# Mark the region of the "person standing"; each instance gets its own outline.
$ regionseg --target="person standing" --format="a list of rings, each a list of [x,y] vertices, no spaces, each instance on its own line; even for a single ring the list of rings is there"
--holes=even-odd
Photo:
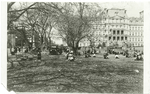
[[[21,48],[19,46],[18,49],[19,53],[21,50]]]
[[[108,52],[106,50],[103,56],[105,58],[103,59],[108,59]]]
[[[38,48],[37,53],[37,59],[40,60],[41,60],[41,50],[42,49]]]

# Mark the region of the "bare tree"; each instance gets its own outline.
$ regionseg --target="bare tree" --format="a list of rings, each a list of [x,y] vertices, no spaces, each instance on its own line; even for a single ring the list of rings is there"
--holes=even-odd
[[[47,5],[47,3],[38,3],[33,7],[35,8],[30,8],[32,9],[26,11],[19,20],[21,24],[22,23],[25,27],[26,26],[29,31],[28,30],[28,35],[32,36],[32,42],[32,44],[34,39],[36,42],[36,43],[40,43],[39,44],[38,46],[44,47],[42,46],[48,46],[48,43],[51,42],[51,33],[52,29],[54,26],[55,22],[54,18],[55,14],[55,12],[52,8]],[[36,41],[33,37],[34,36],[39,38],[39,40],[37,40]],[[36,35],[38,36],[35,36]]]
[[[25,7],[21,9],[18,9],[12,8],[15,3],[16,2],[8,2],[7,7],[8,20],[7,25],[8,23],[8,30],[10,27],[13,23],[13,22],[18,20],[26,11],[30,9],[35,5],[36,5],[36,2],[28,5],[28,6]]]
[[[55,5],[55,8],[59,9],[60,12],[58,17],[57,20],[58,18],[57,24],[57,28],[59,31],[59,33],[64,40],[65,40],[68,45],[68,46],[72,47],[72,48],[76,54],[78,47],[78,45],[80,41],[81,40],[86,37],[91,33],[91,27],[93,22],[99,17],[101,12],[101,8],[100,7],[94,8],[95,6],[93,4],[89,3],[63,3],[62,5],[61,3],[61,8],[59,4],[59,6]]]
[[[9,16],[8,23],[10,22],[11,24],[14,20],[15,21],[19,20],[19,25],[21,22],[23,26],[28,28],[25,29],[31,32],[29,33],[33,35],[35,33],[39,34],[41,45],[46,42],[47,38],[48,40],[52,39],[50,37],[51,31],[53,27],[58,30],[60,35],[66,42],[73,50],[74,50],[75,54],[78,48],[79,41],[91,34],[91,31],[92,23],[96,21],[94,20],[101,19],[101,13],[102,15],[101,9],[97,4],[93,3],[52,3],[54,2],[46,3],[42,3],[44,2],[39,3],[35,2],[35,3],[26,4],[26,6],[22,5],[23,7],[20,9],[12,9],[12,5],[15,3],[12,3],[8,4],[8,12]],[[11,17],[14,12],[14,16],[15,15],[13,19]],[[21,19],[24,18],[23,20]]]

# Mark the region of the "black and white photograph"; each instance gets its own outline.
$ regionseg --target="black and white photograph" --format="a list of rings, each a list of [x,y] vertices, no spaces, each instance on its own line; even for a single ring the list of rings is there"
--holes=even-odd
[[[50,2],[7,2],[7,32],[7,37],[6,41],[7,47],[7,63],[6,61],[7,71],[7,90],[17,92],[32,92],[63,93],[93,93],[130,94],[143,94],[144,74],[144,2],[128,2],[130,1],[122,2],[58,2],[52,1]]]

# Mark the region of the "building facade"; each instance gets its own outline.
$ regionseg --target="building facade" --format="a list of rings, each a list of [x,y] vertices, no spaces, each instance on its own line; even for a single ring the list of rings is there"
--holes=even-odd
[[[94,42],[96,47],[98,44],[102,44],[104,41],[108,47],[109,46],[116,44],[121,47],[122,46],[126,43],[133,45],[135,47],[139,46],[143,46],[143,11],[139,13],[141,15],[137,18],[133,17],[128,17],[125,9],[119,9],[114,8],[110,9],[106,9],[105,13],[105,17],[99,23],[93,24],[93,29],[92,29],[94,32]],[[90,44],[88,40],[86,38],[85,40],[83,39],[79,44],[80,47],[85,46],[89,46]]]
[[[107,9],[106,15],[107,13],[105,20],[106,20],[105,23],[106,24],[105,31],[108,32],[107,42],[108,46],[112,44],[113,43],[115,43],[119,45],[119,46],[123,45],[121,44],[128,41],[129,26],[128,23],[128,18],[126,12],[126,10],[124,9],[109,9],[108,11]]]

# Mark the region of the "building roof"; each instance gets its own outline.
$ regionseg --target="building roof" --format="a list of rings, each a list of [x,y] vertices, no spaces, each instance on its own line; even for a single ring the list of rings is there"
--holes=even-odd
[[[113,9],[108,9],[106,13],[107,13],[107,17],[116,17],[116,16],[120,17],[127,18],[126,10],[124,9],[112,8]]]
[[[128,18],[130,22],[130,24],[142,24],[143,20],[142,18],[133,17],[129,17],[131,18]]]

